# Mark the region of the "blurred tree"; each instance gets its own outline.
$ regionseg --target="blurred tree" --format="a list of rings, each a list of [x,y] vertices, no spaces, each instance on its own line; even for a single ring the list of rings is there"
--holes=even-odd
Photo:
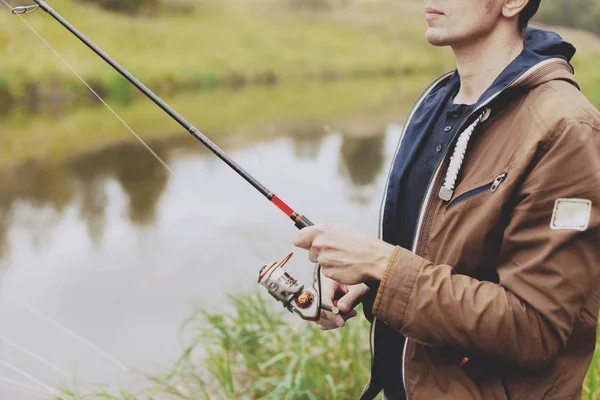
[[[103,8],[110,10],[131,14],[136,14],[148,8],[155,7],[159,5],[159,0],[78,0],[81,2],[89,3],[93,3],[98,5]]]
[[[548,24],[566,26],[575,28],[586,29],[600,34],[600,2],[597,0],[553,0],[551,1],[542,1],[540,9],[534,20]]]
[[[14,103],[14,99],[11,93],[8,88],[3,86],[0,77],[0,116],[7,115],[11,109]]]
[[[340,169],[346,172],[353,185],[358,186],[364,186],[373,184],[376,180],[380,172],[384,162],[385,140],[385,133],[378,133],[365,137],[354,137],[343,135],[343,142],[340,151],[341,155],[340,162]]]
[[[141,226],[150,225],[155,222],[158,203],[164,193],[170,178],[168,171],[145,149],[136,142],[129,144],[124,144],[116,150],[113,168],[117,179],[129,200],[129,217],[133,223]],[[148,144],[163,161],[168,162],[168,144],[155,142]]]
[[[331,9],[332,5],[329,0],[288,0],[289,5],[294,8],[301,9],[307,9],[312,10],[323,11]]]

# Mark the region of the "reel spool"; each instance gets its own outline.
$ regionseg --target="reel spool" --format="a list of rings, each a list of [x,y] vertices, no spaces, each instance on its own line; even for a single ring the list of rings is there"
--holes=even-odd
[[[289,260],[294,253],[290,253],[287,257],[280,261],[262,267],[259,273],[258,283],[265,287],[272,296],[281,303],[288,311],[297,313],[302,319],[310,321],[319,321],[321,310],[325,310],[337,315],[340,309],[322,303],[321,292],[321,266],[317,263],[315,266],[313,274],[313,288],[306,288],[298,283],[283,267]]]

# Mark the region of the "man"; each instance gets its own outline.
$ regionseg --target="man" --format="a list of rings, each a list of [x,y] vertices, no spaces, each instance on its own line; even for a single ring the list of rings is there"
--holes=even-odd
[[[321,263],[326,280],[324,294],[330,301],[341,296],[338,304],[344,315],[323,314],[319,322],[322,329],[335,329],[357,314],[353,307],[362,300],[366,317],[372,322],[371,340],[372,362],[371,380],[360,398],[373,399],[383,390],[387,399],[576,399],[581,397],[582,383],[594,351],[600,292],[600,113],[581,94],[569,62],[576,50],[554,33],[527,27],[541,0],[430,0],[426,2],[427,40],[435,46],[451,46],[457,60],[457,69],[434,82],[423,94],[410,115],[394,159],[382,206],[379,241],[345,227],[325,225],[303,229],[294,244],[309,251],[309,260]]]

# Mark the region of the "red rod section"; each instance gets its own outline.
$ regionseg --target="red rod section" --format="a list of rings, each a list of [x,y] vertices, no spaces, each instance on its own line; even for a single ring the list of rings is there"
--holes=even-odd
[[[271,201],[274,204],[289,217],[291,217],[293,213],[294,215],[294,210],[279,198],[276,196],[274,196]]]

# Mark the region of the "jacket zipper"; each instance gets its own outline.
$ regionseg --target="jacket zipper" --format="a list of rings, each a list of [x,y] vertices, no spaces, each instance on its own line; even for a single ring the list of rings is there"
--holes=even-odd
[[[453,72],[448,72],[437,79],[426,88],[410,111],[397,144],[395,151],[389,170],[379,211],[378,232],[378,237],[381,241],[383,233],[383,229],[382,225],[385,208],[385,202],[387,195],[388,187],[395,160],[407,130],[418,107],[422,104],[425,99],[438,84],[449,76],[453,74]],[[371,355],[371,370],[374,363],[375,348],[374,343],[375,331],[375,327],[377,320],[375,316],[371,325],[370,337]],[[361,399],[362,397],[371,385],[371,376],[360,396]]]
[[[551,58],[540,63],[513,79],[513,81],[502,90],[493,95],[483,103],[476,109],[472,111],[470,115],[463,119],[451,142],[452,144],[467,121],[474,115],[506,90],[513,87],[515,85],[534,80],[539,76],[542,76],[546,74],[545,66],[559,61],[569,65],[564,59]],[[415,249],[421,224],[423,208],[425,203],[425,198],[424,198],[419,209],[419,220],[413,238],[413,249]],[[452,146],[448,146],[438,166],[443,163],[449,151]],[[434,179],[433,178],[428,182],[428,187],[432,185]],[[387,187],[389,184],[389,175],[388,178],[388,182],[386,185],[386,190],[384,194],[387,195]],[[394,162],[392,161],[392,167]]]
[[[460,132],[465,123],[477,112],[486,106],[498,96],[506,90],[516,85],[536,80],[538,76],[542,76],[546,74],[546,67],[557,62],[557,60],[568,66],[568,62],[561,58],[551,58],[540,63],[526,71],[517,77],[508,85],[502,90],[492,96],[483,103],[466,118],[461,123],[456,132]],[[440,171],[440,167],[444,164],[447,154],[451,146],[448,146],[441,161],[438,165],[434,178],[430,179],[426,196],[421,203],[416,231],[414,236],[412,250],[413,254],[418,254],[420,244],[419,237],[426,214],[428,214],[425,205],[429,200],[433,186],[442,186],[440,185],[434,185]],[[406,338],[402,358],[402,373],[405,392],[407,400],[411,400],[406,387],[405,371],[406,355],[410,339]],[[572,68],[569,65],[569,68],[572,72]]]
[[[456,205],[472,197],[489,190],[492,192],[496,192],[501,183],[505,181],[507,177],[507,173],[502,173],[491,183],[488,184],[469,191],[457,197],[446,207],[446,211],[448,211]]]

